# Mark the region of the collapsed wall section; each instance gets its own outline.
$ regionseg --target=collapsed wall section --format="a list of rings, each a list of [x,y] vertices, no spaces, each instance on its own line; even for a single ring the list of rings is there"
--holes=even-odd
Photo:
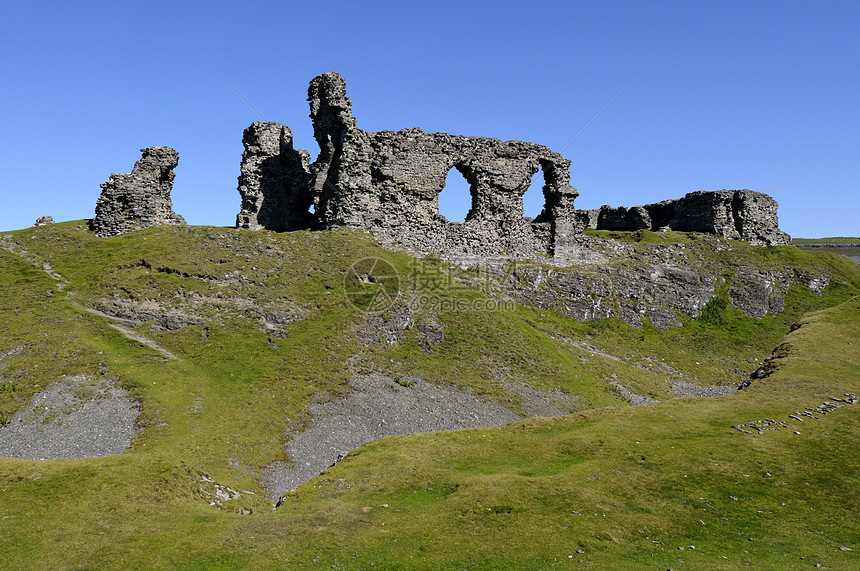
[[[630,231],[642,229],[655,231],[664,230],[703,232],[729,239],[744,240],[755,245],[782,245],[790,243],[791,237],[779,229],[777,212],[778,204],[774,199],[766,194],[745,189],[741,190],[701,191],[691,192],[681,198],[632,208],[603,206],[599,209],[577,211],[576,216],[583,227],[601,230],[615,230]]]

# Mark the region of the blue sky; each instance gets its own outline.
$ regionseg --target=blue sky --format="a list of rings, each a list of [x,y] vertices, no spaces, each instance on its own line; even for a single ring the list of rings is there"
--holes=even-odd
[[[0,106],[3,129],[0,139],[0,231],[26,227],[44,213],[59,221],[92,217],[100,185],[114,172],[129,172],[144,146],[174,146],[181,155],[173,192],[174,209],[192,224],[233,225],[240,201],[236,188],[244,128],[260,117],[225,83],[229,81],[269,120],[292,126],[296,146],[317,154],[306,103],[306,84],[318,73],[334,70],[345,76],[359,126],[371,131],[416,126],[429,131],[533,141],[560,152],[632,80],[632,87],[566,151],[580,208],[651,203],[702,189],[749,188],[771,194],[779,203],[781,228],[798,237],[860,235],[860,61],[860,2],[495,2],[204,2],[38,2],[6,4],[0,37],[4,63]],[[468,208],[467,191],[453,184],[443,195],[443,213],[454,219]],[[533,215],[540,197],[529,191],[526,208]]]

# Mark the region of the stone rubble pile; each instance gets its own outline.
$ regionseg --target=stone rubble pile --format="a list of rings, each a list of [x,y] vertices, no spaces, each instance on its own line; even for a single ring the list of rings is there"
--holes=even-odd
[[[787,415],[789,418],[798,422],[804,422],[804,418],[813,419],[818,419],[821,417],[815,415],[826,415],[846,405],[852,405],[859,401],[854,393],[845,393],[844,398],[838,397],[833,397],[815,408],[808,407],[801,411],[794,410],[792,414]],[[777,421],[773,419],[765,419],[732,426],[732,428],[744,433],[750,434],[753,432],[745,428],[751,428],[761,435],[764,430],[779,430],[782,428],[787,428],[792,429],[793,427],[784,421]]]

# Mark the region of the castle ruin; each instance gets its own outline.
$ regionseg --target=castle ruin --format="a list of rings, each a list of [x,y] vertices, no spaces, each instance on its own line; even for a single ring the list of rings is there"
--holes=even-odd
[[[290,128],[277,123],[255,121],[245,132],[239,191],[243,201],[236,227],[254,229],[290,230],[347,226],[363,229],[382,243],[421,252],[487,257],[552,258],[555,263],[572,262],[584,254],[584,228],[623,230],[658,229],[707,232],[756,244],[789,244],[789,237],[778,229],[775,200],[766,195],[748,190],[691,193],[683,198],[640,207],[576,211],[574,203],[579,191],[570,186],[569,160],[543,146],[533,143],[425,132],[416,127],[395,131],[368,132],[357,127],[343,77],[333,71],[313,78],[308,89],[310,115],[320,152],[317,160],[310,165],[308,152],[293,148]],[[471,207],[464,222],[450,222],[439,211],[439,196],[450,170],[457,169],[470,185]],[[539,168],[545,180],[543,210],[536,219],[524,217],[522,199]]]
[[[343,78],[333,71],[314,78],[309,87],[308,96],[315,136],[321,151],[316,161],[305,171],[295,168],[308,153],[292,148],[288,128],[276,123],[255,122],[245,131],[243,161],[239,188],[243,207],[237,218],[237,227],[282,229],[327,228],[345,225],[366,230],[382,243],[395,244],[417,251],[492,256],[536,257],[576,251],[576,242],[583,237],[575,216],[574,201],[579,192],[569,185],[569,160],[539,144],[426,132],[416,128],[393,131],[370,132],[357,128]],[[450,222],[439,212],[438,198],[450,169],[457,169],[470,184],[471,208],[464,222]],[[523,217],[522,198],[538,169],[543,170],[545,207],[535,220]],[[263,157],[262,149],[272,153]]]
[[[556,264],[567,264],[594,258],[583,230],[669,230],[705,232],[758,245],[790,244],[790,237],[778,229],[777,204],[770,196],[749,190],[696,191],[679,199],[641,206],[576,210],[574,203],[579,191],[570,186],[570,161],[540,144],[427,132],[415,127],[394,131],[369,132],[358,128],[344,78],[333,71],[314,77],[308,89],[310,116],[320,153],[313,163],[308,152],[294,147],[290,127],[274,122],[256,121],[244,131],[242,160],[237,184],[242,204],[235,223],[239,229],[286,231],[347,226],[365,230],[384,245],[401,247],[416,253],[431,253],[461,257],[544,259]],[[170,196],[179,154],[169,147],[148,147],[130,174],[113,174],[102,186],[92,226],[97,236],[107,237],[156,225],[186,223],[173,209]],[[439,196],[452,169],[459,171],[470,185],[471,207],[463,223],[449,221],[439,212]],[[523,197],[538,170],[543,171],[543,211],[534,219],[523,216]]]

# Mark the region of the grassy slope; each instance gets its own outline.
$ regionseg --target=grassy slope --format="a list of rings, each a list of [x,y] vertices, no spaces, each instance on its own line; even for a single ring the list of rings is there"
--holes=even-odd
[[[258,567],[287,562],[315,567],[423,567],[538,568],[585,560],[599,567],[679,566],[679,558],[692,568],[735,568],[746,560],[755,568],[805,568],[815,562],[848,569],[856,552],[834,551],[840,546],[858,547],[857,447],[858,404],[798,428],[748,436],[730,426],[767,417],[785,420],[790,412],[860,388],[859,342],[858,271],[836,256],[785,249],[741,249],[737,255],[825,269],[837,278],[821,299],[797,288],[789,294],[787,314],[756,321],[728,309],[720,327],[696,322],[665,332],[615,323],[579,324],[551,312],[519,307],[506,312],[417,315],[445,323],[445,339],[426,353],[415,326],[401,343],[364,346],[355,333],[369,327],[363,313],[344,302],[343,276],[352,261],[370,255],[386,258],[403,275],[410,273],[411,258],[383,251],[353,233],[250,233],[218,228],[155,229],[111,240],[97,240],[74,222],[6,234],[38,261],[48,261],[71,284],[60,293],[53,278],[1,249],[2,315],[0,359],[0,415],[8,419],[34,392],[66,373],[113,377],[132,390],[143,406],[141,431],[132,452],[102,459],[38,462],[0,458],[0,549],[10,567]],[[276,513],[258,496],[247,494],[218,511],[198,493],[202,472],[235,489],[257,490],[252,469],[281,457],[280,430],[301,423],[310,400],[344,393],[348,361],[354,367],[469,386],[517,408],[516,397],[495,382],[499,375],[581,395],[582,412],[559,419],[534,419],[499,428],[385,439],[362,447],[323,476],[303,486]],[[635,408],[626,406],[605,382],[614,371],[638,391],[657,393],[658,380],[647,364],[662,361],[707,383],[725,376],[725,370],[766,355],[800,313],[829,305],[788,336],[791,352],[775,373],[744,391],[719,399],[681,399]],[[204,316],[208,323],[168,332],[141,326],[149,337],[182,359],[176,362],[119,334],[105,319],[79,309],[110,297],[121,286],[129,297]],[[281,337],[261,333],[257,315],[286,306],[305,315]],[[622,357],[620,363],[577,349],[560,338],[585,341]],[[156,270],[159,266],[232,281],[230,285]],[[471,299],[475,292],[455,290],[443,295]]]
[[[860,244],[860,238],[854,237],[831,237],[827,238],[793,238],[792,243],[801,245],[804,244]]]

